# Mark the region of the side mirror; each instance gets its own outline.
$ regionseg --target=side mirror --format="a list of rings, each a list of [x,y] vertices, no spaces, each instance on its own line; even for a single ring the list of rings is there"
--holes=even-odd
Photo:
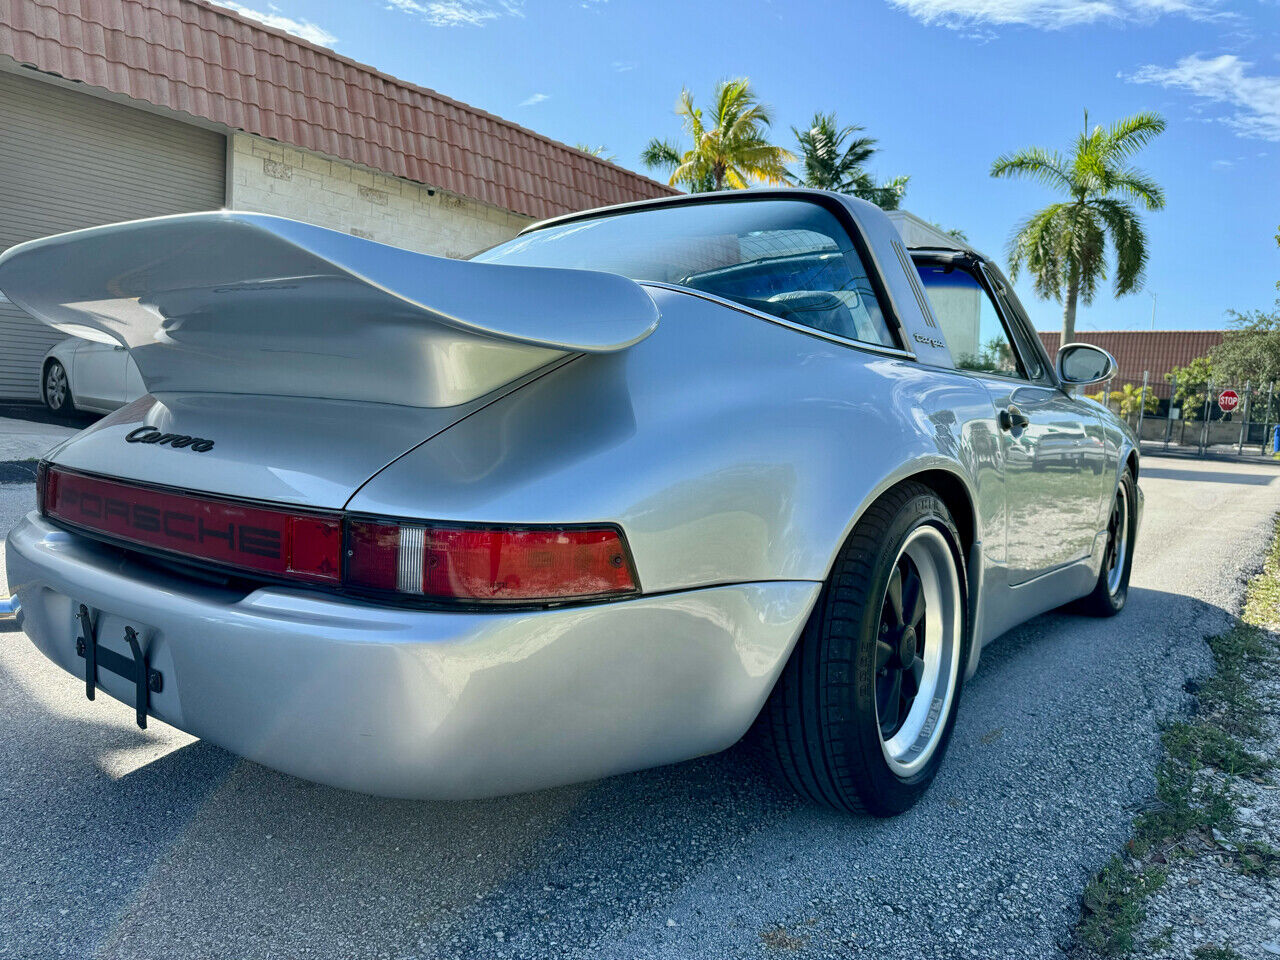
[[[1105,381],[1113,376],[1117,368],[1116,360],[1106,351],[1094,345],[1083,343],[1072,343],[1061,347],[1057,355],[1056,367],[1059,379],[1065,386],[1084,386]]]

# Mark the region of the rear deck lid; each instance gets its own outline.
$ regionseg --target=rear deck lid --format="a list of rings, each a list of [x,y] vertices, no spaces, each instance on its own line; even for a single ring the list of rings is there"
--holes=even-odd
[[[145,397],[119,410],[52,450],[48,458],[55,464],[82,472],[251,501],[297,505],[321,509],[340,509],[364,482],[398,457],[529,378],[522,378],[486,397],[462,405],[428,409],[350,401],[264,396],[204,394],[166,394]]]

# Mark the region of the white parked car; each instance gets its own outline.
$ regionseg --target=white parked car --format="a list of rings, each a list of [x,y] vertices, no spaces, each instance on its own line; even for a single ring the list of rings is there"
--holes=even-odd
[[[78,411],[108,413],[142,396],[147,392],[138,368],[125,348],[118,343],[108,344],[73,337],[55,344],[46,355],[41,366],[41,392],[44,403],[51,412],[62,415]]]

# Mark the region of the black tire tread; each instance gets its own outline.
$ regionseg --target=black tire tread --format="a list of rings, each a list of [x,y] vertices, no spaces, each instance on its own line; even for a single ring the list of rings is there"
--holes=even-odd
[[[1136,500],[1137,491],[1132,469],[1126,465],[1118,485],[1128,485],[1130,492],[1131,513],[1129,517],[1129,549],[1124,573],[1122,598],[1118,605],[1109,592],[1105,568],[1100,570],[1099,577],[1092,592],[1070,604],[1068,609],[1083,615],[1102,618],[1115,616],[1122,611],[1127,601],[1127,594],[1133,559],[1133,552],[1136,542]]]
[[[875,576],[874,562],[885,535],[899,512],[914,498],[937,494],[925,485],[910,480],[890,489],[865,510],[840,552],[810,618],[758,722],[762,753],[777,775],[803,797],[813,802],[854,813],[873,813],[859,790],[860,745],[844,735],[848,727],[840,713],[849,697],[832,695],[855,684],[855,656],[861,624],[868,602],[880,602],[866,593]]]

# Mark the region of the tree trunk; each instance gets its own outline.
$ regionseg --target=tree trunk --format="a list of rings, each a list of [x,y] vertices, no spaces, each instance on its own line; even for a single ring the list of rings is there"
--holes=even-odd
[[[1075,340],[1075,326],[1077,303],[1080,286],[1078,278],[1072,275],[1068,282],[1064,305],[1063,322],[1060,344],[1060,348]]]

